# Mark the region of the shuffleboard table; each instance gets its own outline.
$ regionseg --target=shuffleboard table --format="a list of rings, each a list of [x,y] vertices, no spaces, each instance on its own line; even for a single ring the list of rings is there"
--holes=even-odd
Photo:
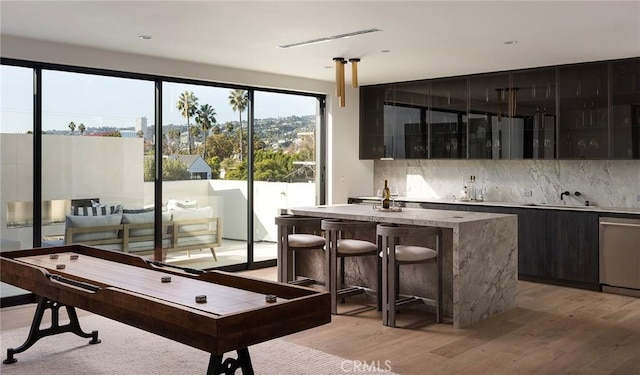
[[[243,374],[253,374],[248,346],[331,322],[329,293],[288,284],[267,281],[220,271],[206,271],[176,267],[143,259],[138,256],[79,245],[64,246],[1,253],[0,273],[2,281],[33,292],[38,298],[38,305],[28,338],[20,347],[8,349],[4,363],[17,362],[13,355],[26,350],[42,337],[65,332],[72,332],[82,337],[91,338],[90,344],[100,343],[97,330],[87,333],[81,330],[75,308],[86,310],[211,353],[207,374],[232,374],[240,368]],[[42,330],[40,323],[46,310],[51,312],[52,326]],[[63,326],[59,321],[59,310],[64,307],[71,322]],[[223,354],[236,351],[236,358],[230,356],[223,361]]]

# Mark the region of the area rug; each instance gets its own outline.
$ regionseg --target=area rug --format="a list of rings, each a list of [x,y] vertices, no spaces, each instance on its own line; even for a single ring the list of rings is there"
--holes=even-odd
[[[0,371],[3,375],[35,375],[48,374],[83,375],[87,374],[100,375],[206,375],[210,354],[205,352],[97,315],[80,317],[81,327],[86,331],[99,330],[100,344],[88,345],[89,340],[70,333],[65,333],[41,339],[24,352],[14,355],[18,362],[13,364],[1,364]],[[336,356],[278,339],[249,347],[254,370],[256,374],[281,375],[325,375],[364,373],[377,373],[386,372],[387,368],[372,366],[368,368],[356,368],[353,362]],[[28,335],[28,327],[0,333],[1,353],[4,360],[7,348],[14,348],[22,344]]]

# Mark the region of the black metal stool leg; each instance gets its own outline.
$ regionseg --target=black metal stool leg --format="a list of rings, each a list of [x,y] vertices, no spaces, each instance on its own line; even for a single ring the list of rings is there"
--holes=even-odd
[[[237,369],[241,369],[243,375],[254,375],[254,371],[252,365],[249,353],[248,348],[241,348],[236,351],[237,354],[237,358],[232,358],[230,357],[222,361],[224,355],[218,354],[211,354],[209,366],[207,371],[207,375],[234,375]]]
[[[102,341],[98,338],[98,331],[93,331],[90,333],[85,333],[80,327],[78,318],[74,307],[62,304],[44,297],[38,296],[38,303],[27,339],[20,347],[7,349],[7,358],[2,362],[5,364],[11,364],[18,361],[14,358],[14,354],[23,352],[29,348],[40,339],[49,336],[61,333],[70,332],[84,338],[93,338],[88,344],[97,344]],[[65,307],[70,320],[69,324],[63,325],[59,325],[59,308]],[[44,329],[39,329],[46,310],[51,310],[51,327]]]

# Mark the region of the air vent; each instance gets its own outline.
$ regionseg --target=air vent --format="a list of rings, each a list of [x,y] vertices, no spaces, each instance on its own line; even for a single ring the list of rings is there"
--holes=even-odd
[[[382,31],[381,29],[374,28],[370,29],[362,30],[343,34],[340,34],[332,36],[315,39],[294,43],[283,45],[277,46],[280,48],[286,48],[297,47],[307,45],[314,44],[340,39],[347,38],[364,34],[375,32]]]

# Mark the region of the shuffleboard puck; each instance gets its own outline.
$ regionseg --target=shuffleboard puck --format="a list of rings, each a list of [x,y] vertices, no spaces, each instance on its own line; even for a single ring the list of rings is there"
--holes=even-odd
[[[79,255],[75,254],[71,254],[70,257],[71,260],[77,260],[79,257]]]
[[[56,267],[56,269],[65,269],[66,265],[65,267],[65,264],[57,264]]]
[[[50,259],[58,259],[59,255],[57,254],[50,254]]]
[[[265,296],[265,299],[267,303],[273,303],[277,302],[277,296],[272,294],[270,294]]]
[[[161,278],[161,282],[163,283],[167,283],[171,282],[171,276],[162,276]]]
[[[206,303],[207,301],[207,296],[205,295],[197,295],[195,298],[195,302],[198,303]]]

